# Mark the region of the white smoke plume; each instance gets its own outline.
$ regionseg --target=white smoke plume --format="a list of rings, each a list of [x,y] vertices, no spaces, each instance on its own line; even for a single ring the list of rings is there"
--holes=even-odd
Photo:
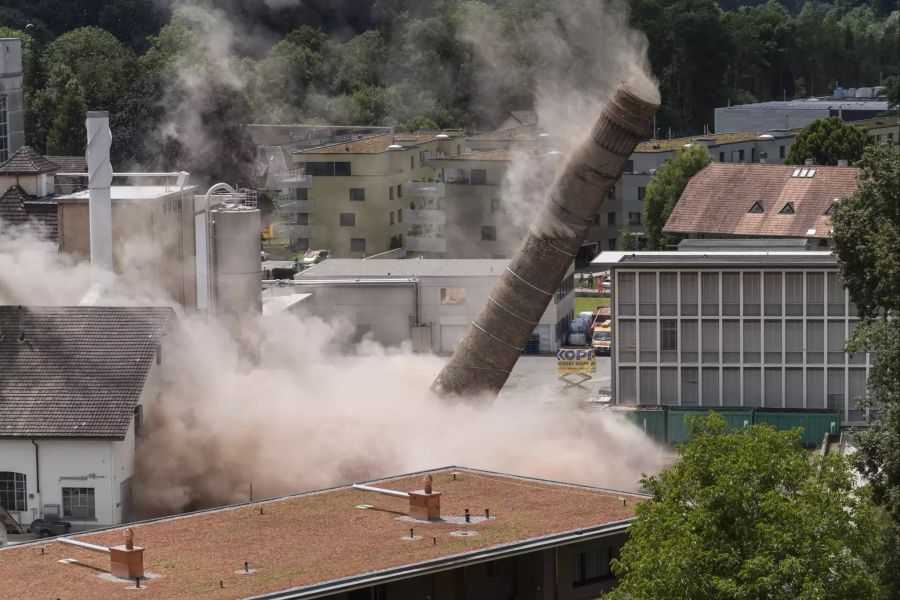
[[[515,152],[506,177],[502,201],[507,215],[521,228],[527,227],[538,206],[542,204],[557,167],[564,163],[564,156],[586,139],[608,98],[619,83],[628,82],[649,98],[659,98],[656,82],[652,75],[647,55],[648,43],[645,35],[629,26],[629,8],[623,0],[556,0],[545,4],[545,12],[519,29],[498,34],[500,24],[475,8],[465,23],[463,37],[475,48],[479,63],[479,96],[484,103],[495,102],[520,80],[529,81],[532,87],[539,128],[549,134],[537,151]]]
[[[445,358],[411,353],[408,347],[385,348],[369,340],[349,347],[350,329],[315,318],[289,315],[247,319],[240,339],[202,316],[180,314],[185,335],[168,338],[162,350],[161,384],[156,399],[145,410],[147,434],[139,442],[136,496],[145,514],[165,514],[248,499],[250,484],[258,498],[452,464],[636,490],[640,474],[660,470],[666,453],[631,423],[607,413],[579,411],[566,402],[543,394],[505,396],[491,405],[450,404],[430,394],[429,387]],[[97,275],[89,267],[58,254],[53,244],[39,241],[33,234],[0,228],[0,302],[28,305],[76,305]],[[102,304],[157,305],[166,302],[108,273],[103,280],[112,294],[103,296]]]

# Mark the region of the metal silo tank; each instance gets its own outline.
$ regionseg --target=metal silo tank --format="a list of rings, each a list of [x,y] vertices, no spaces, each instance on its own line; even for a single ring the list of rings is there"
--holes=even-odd
[[[259,314],[261,310],[261,277],[260,244],[261,217],[258,209],[240,204],[222,204],[212,208],[211,217],[213,224],[214,252],[214,305],[216,314],[223,315],[240,316],[246,314]]]

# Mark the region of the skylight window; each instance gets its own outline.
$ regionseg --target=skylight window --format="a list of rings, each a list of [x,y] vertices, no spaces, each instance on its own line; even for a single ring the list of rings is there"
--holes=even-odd
[[[835,204],[836,203],[832,202],[825,211],[824,214],[826,216],[830,216],[832,215]]]
[[[753,213],[763,213],[764,211],[763,205],[761,201],[756,201],[753,205],[748,212]]]
[[[816,169],[809,169],[807,174],[806,176],[807,178],[811,178],[814,177],[817,171]]]
[[[795,210],[792,202],[787,202],[784,206],[779,212],[779,214],[795,214]]]
[[[792,174],[791,177],[795,178],[800,176],[801,169],[797,168],[799,169],[795,169]]]
[[[800,178],[804,178],[807,177],[810,170],[808,169],[801,169],[799,176]]]

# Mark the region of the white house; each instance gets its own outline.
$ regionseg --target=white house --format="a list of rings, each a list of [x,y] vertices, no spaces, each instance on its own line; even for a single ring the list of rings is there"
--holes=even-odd
[[[505,259],[329,259],[295,276],[295,281],[279,290],[268,291],[267,295],[304,292],[302,306],[312,314],[326,318],[345,318],[355,326],[357,338],[369,333],[376,342],[395,345],[411,339],[416,350],[452,354],[471,322],[487,303],[490,294],[509,262]],[[542,317],[524,351],[530,353],[554,353],[564,338],[568,321],[573,315],[574,302],[573,269],[570,268],[557,293]]]
[[[32,307],[0,306],[0,505],[25,528],[32,520],[55,515],[73,524],[73,529],[93,529],[128,521],[136,437],[140,435],[143,408],[159,391],[161,360],[160,341],[178,325],[172,308],[107,307],[95,306],[61,307]]]

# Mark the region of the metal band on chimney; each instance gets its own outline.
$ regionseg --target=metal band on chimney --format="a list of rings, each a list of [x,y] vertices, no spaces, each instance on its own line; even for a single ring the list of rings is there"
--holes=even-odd
[[[523,348],[510,343],[494,335],[489,332],[483,327],[473,320],[471,323],[475,328],[496,341],[509,347],[520,352],[521,352]]]
[[[527,286],[542,294],[552,297],[554,293],[546,291],[532,284],[520,276],[516,273],[507,265],[506,270],[523,283]]]
[[[496,301],[491,294],[489,297],[489,301],[505,312],[515,317],[520,320],[535,326],[539,325],[539,323],[528,319],[524,317],[505,307]]]

